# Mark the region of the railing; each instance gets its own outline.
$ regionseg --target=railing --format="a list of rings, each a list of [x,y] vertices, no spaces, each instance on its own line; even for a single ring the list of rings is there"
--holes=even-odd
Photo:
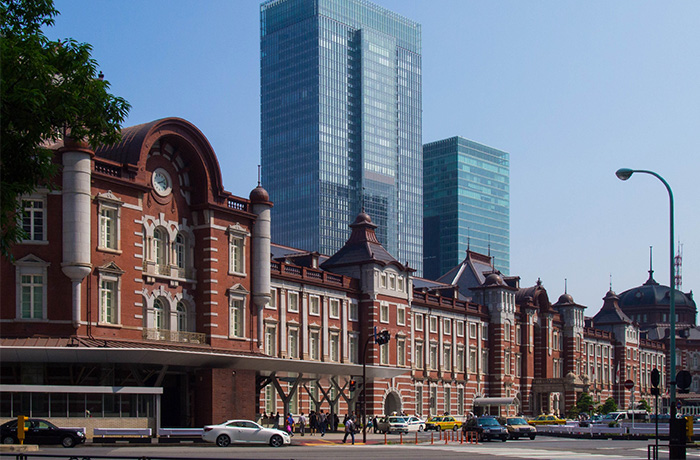
[[[150,328],[144,328],[142,336],[144,340],[166,341],[184,343],[203,344],[205,343],[206,335],[202,333],[183,331],[174,331]]]
[[[247,211],[248,206],[247,203],[233,198],[228,198],[227,201],[227,207],[231,209],[239,210],[243,211]]]
[[[107,175],[115,177],[121,177],[121,169],[117,166],[107,164],[96,161],[94,163],[94,168],[95,172],[101,173]]]

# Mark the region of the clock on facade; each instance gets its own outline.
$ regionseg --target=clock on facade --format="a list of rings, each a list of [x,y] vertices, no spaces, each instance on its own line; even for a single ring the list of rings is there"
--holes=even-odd
[[[172,190],[172,183],[171,178],[168,172],[162,168],[157,168],[152,174],[152,185],[156,193],[161,196],[166,196],[170,194]]]

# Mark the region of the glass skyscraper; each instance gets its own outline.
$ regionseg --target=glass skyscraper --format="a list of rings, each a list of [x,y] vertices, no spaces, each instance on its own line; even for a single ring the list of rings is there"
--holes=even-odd
[[[436,279],[464,260],[468,248],[475,252],[492,255],[495,268],[505,274],[509,273],[510,234],[509,217],[509,154],[499,150],[459,137],[453,137],[424,145],[424,277]]]
[[[377,226],[377,236],[386,249],[401,262],[405,262],[422,273],[422,204],[421,77],[421,29],[419,24],[364,0],[271,0],[261,4],[261,132],[262,182],[274,204],[272,211],[272,237],[276,243],[331,254],[343,246],[349,235],[349,226],[363,207]]]

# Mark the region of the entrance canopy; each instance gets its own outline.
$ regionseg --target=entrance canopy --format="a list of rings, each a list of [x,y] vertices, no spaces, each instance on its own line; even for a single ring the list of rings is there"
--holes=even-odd
[[[254,370],[265,376],[275,373],[279,377],[297,377],[301,374],[305,379],[313,379],[336,376],[362,376],[363,366],[358,364],[312,361],[276,358],[260,354],[248,354],[226,350],[219,350],[204,346],[200,347],[159,344],[127,343],[116,341],[98,341],[100,346],[85,346],[83,339],[60,345],[56,343],[37,346],[14,339],[11,345],[5,341],[0,347],[0,362],[11,362],[55,363],[59,362],[88,364],[93,363],[117,363],[180,366],[199,368],[224,368]],[[389,379],[407,373],[411,369],[367,365],[367,379]]]
[[[519,405],[520,404],[517,398],[491,397],[479,397],[475,398],[473,403],[474,407],[480,406],[483,407],[492,406],[496,406]]]

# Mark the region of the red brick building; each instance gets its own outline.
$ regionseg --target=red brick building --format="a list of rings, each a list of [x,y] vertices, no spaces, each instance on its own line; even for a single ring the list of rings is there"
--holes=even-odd
[[[468,251],[463,262],[437,281],[415,278],[413,269],[396,260],[377,239],[371,217],[360,211],[345,246],[332,256],[272,244],[270,237],[270,217],[271,202],[260,185],[245,199],[224,191],[217,158],[200,130],[182,119],[168,118],[125,129],[119,145],[96,148],[69,142],[55,146],[55,160],[63,166],[57,190],[43,189],[23,200],[23,225],[30,237],[14,247],[14,261],[0,260],[2,299],[0,310],[0,419],[23,414],[57,419],[63,425],[95,427],[197,427],[235,417],[252,418],[261,412],[360,411],[363,371],[367,376],[367,412],[377,414],[403,411],[424,416],[441,413],[566,413],[581,392],[590,391],[599,402],[612,395],[624,406],[632,397],[620,383],[628,378],[643,383],[635,388],[637,400],[649,397],[648,374],[653,366],[665,370],[663,343],[640,337],[639,326],[619,309],[617,295],[608,292],[602,311],[591,320],[567,292],[552,304],[542,283],[521,288],[519,278],[494,271],[490,257]],[[387,330],[392,337],[387,345],[374,345],[374,332]]]

